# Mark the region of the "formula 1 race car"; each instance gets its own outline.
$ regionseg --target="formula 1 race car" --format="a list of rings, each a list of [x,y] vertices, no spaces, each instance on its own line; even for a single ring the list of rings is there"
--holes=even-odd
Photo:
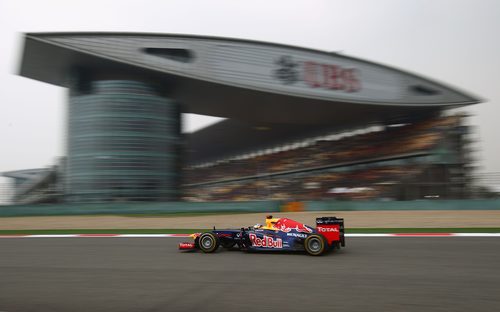
[[[332,217],[321,217],[316,219],[316,229],[311,227],[287,218],[274,218],[271,216],[267,216],[265,225],[258,224],[247,228],[216,230],[215,228],[211,231],[203,233],[195,233],[190,236],[195,240],[191,243],[179,243],[179,250],[189,250],[198,249],[206,253],[210,253],[214,252],[221,246],[227,249],[236,247],[240,250],[252,251],[256,250],[293,251],[306,251],[309,255],[316,256],[324,254],[327,250],[338,249],[345,246],[344,229],[344,223],[343,219]]]

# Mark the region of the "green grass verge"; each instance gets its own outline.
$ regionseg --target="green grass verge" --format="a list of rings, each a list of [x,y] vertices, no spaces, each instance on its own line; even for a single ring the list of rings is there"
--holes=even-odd
[[[0,235],[30,235],[53,234],[181,234],[207,231],[209,229],[71,229],[69,230],[60,229],[56,230],[0,230]],[[351,228],[346,229],[346,233],[427,233],[500,233],[500,228]]]

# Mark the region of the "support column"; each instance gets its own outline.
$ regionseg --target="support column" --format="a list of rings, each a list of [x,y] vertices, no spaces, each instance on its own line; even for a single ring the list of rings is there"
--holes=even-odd
[[[133,79],[121,80],[103,80],[93,79],[80,72],[75,75],[70,89],[67,146],[67,169],[65,174],[66,192],[66,200],[70,202],[150,201],[161,201],[176,200],[178,196],[178,165],[179,117],[177,103],[163,96],[153,83]]]

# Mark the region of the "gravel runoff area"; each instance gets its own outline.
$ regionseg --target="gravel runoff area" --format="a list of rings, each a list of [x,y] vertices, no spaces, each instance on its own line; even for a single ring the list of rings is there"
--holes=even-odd
[[[214,226],[218,228],[229,228],[247,226],[265,222],[266,213],[252,213],[247,214],[194,215],[142,216],[59,216],[37,217],[10,217],[0,218],[0,230],[48,229],[179,229],[210,228]],[[287,217],[314,226],[315,218],[321,216],[331,216],[344,217],[346,228],[443,228],[500,227],[500,210],[469,210],[465,211],[335,211],[274,213],[274,217]]]

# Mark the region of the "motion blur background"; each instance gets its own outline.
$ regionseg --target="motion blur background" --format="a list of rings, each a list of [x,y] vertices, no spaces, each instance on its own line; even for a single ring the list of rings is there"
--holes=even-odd
[[[457,87],[483,98],[484,103],[433,116],[424,120],[393,125],[370,124],[296,142],[286,142],[272,150],[260,150],[233,158],[184,168],[185,175],[183,199],[189,201],[302,200],[334,199],[339,200],[381,200],[453,199],[497,197],[500,185],[499,145],[496,140],[499,92],[497,86],[497,75],[500,65],[497,54],[500,44],[498,37],[500,4],[495,1],[354,1],[347,3],[339,1],[255,1],[251,3],[228,1],[171,1],[163,3],[155,1],[108,1],[104,2],[80,1],[1,1],[0,6],[0,36],[2,44],[2,57],[0,61],[1,107],[0,120],[1,172],[35,168],[52,168],[64,162],[67,90],[18,76],[23,32],[60,31],[101,31],[179,33],[241,38],[280,43],[342,53],[407,70]],[[25,197],[24,202],[44,202],[47,194],[52,202],[62,192],[55,183],[57,170],[42,170],[31,173],[43,173],[47,185],[38,186],[33,198]],[[192,132],[222,119],[205,116],[183,115],[183,132]],[[13,198],[12,184],[2,177],[0,189],[0,203],[23,203],[19,198]],[[408,161],[408,154],[419,154],[424,161]],[[375,159],[391,157],[392,161],[379,164]],[[424,154],[439,155],[440,159],[424,158]]]

